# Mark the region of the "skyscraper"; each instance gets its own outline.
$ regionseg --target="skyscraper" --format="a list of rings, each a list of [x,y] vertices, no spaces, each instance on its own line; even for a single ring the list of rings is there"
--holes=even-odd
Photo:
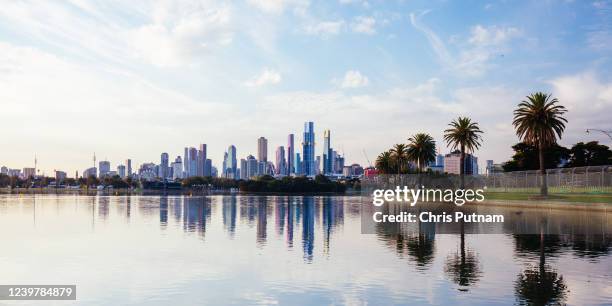
[[[126,159],[126,171],[127,169],[126,175],[127,177],[131,177],[133,173],[132,170],[132,163],[131,159]]]
[[[258,155],[257,157],[260,162],[262,161],[267,162],[267,151],[268,143],[266,138],[264,137],[260,137],[258,140]]]
[[[178,156],[174,159],[176,160],[171,164],[172,172],[172,177],[173,179],[182,178],[183,176],[183,169],[182,160],[180,156]]]
[[[247,179],[258,176],[258,163],[254,156],[250,155],[248,155],[246,161],[247,165],[246,166],[246,175]]]
[[[197,176],[197,149],[193,147],[190,147],[188,151],[188,160],[185,161],[185,163],[188,163],[188,177]]]
[[[110,162],[108,161],[100,161],[99,164],[99,177],[103,177],[107,175],[110,171]]]
[[[160,165],[159,174],[158,174],[162,179],[166,179],[169,175],[169,157],[168,153],[165,152],[161,154],[161,158]]]
[[[284,146],[279,146],[276,151],[276,163],[275,174],[280,175],[287,175],[287,168],[285,156],[285,151]]]
[[[323,154],[323,173],[324,175],[331,174],[333,171],[332,167],[333,161],[332,156],[331,158],[332,153],[331,142],[331,133],[329,129],[324,130]]]
[[[246,180],[247,178],[248,180],[247,160],[245,159],[240,159],[240,179]]]
[[[289,134],[288,136],[287,157],[287,174],[290,175],[294,173],[295,173],[295,164],[294,160],[295,156],[294,139],[294,134]]]
[[[210,159],[206,159],[205,163],[204,174],[206,176],[212,176],[212,160]]]
[[[295,164],[295,173],[298,175],[303,175],[302,162],[301,163],[300,153],[296,153]]]
[[[183,163],[184,177],[189,177],[189,148],[187,147],[184,148]]]
[[[237,163],[236,152],[236,148],[233,144],[228,147],[227,156],[228,154],[227,159],[225,167],[226,167],[225,176],[227,178],[235,179],[236,177]]]
[[[303,155],[302,170],[304,174],[308,176],[312,176],[316,175],[315,154],[315,143],[314,122],[305,122],[304,126],[303,147]]]
[[[200,176],[205,176],[205,164],[207,157],[207,145],[205,144],[200,144],[199,151],[198,149],[197,164],[197,175]]]
[[[118,165],[117,168],[117,174],[118,174],[120,178],[125,178],[126,176],[126,167],[123,165]]]

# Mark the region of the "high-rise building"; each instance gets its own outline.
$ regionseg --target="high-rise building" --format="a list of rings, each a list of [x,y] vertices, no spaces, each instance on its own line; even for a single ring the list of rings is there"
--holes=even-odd
[[[126,169],[125,165],[118,165],[117,167],[117,171],[118,175],[122,178],[125,178],[126,176]]]
[[[100,161],[99,164],[99,177],[104,177],[108,175],[110,171],[110,162],[108,161]]]
[[[254,156],[250,155],[246,157],[246,164],[247,162],[246,169],[246,175],[247,179],[249,179],[258,176],[258,162]]]
[[[288,136],[287,157],[287,174],[290,175],[295,173],[295,155],[294,138],[294,134],[289,134]]]
[[[169,154],[164,152],[164,153],[161,154],[161,157],[159,171],[159,177],[162,177],[160,178],[165,179],[169,177]]]
[[[213,176],[212,173],[212,160],[210,159],[206,159],[205,163],[204,174],[206,176]]]
[[[440,154],[437,154],[436,159],[436,166],[442,166],[443,168],[444,164],[444,155]]]
[[[0,173],[6,175],[8,175],[8,168],[6,166],[2,166],[0,169]]]
[[[83,178],[89,178],[91,176],[96,177],[97,175],[97,169],[96,167],[92,167],[83,171],[82,176],[83,174]]]
[[[126,159],[126,164],[125,162],[126,168],[126,175],[127,177],[131,177],[133,173],[132,170],[132,163],[131,159]]]
[[[176,160],[172,163],[171,162],[172,176],[170,176],[174,179],[179,179],[183,177],[183,169],[182,160],[180,156],[178,156],[174,159]]]
[[[224,176],[227,178],[235,179],[236,177],[236,173],[237,167],[236,148],[234,145],[230,145],[228,148],[225,166]]]
[[[205,164],[207,157],[207,145],[205,144],[200,144],[199,151],[198,149],[197,164],[197,175],[200,176],[205,176]]]
[[[184,149],[183,161],[183,165],[184,177],[189,177],[189,149],[190,148],[186,147]]]
[[[248,180],[247,161],[246,159],[245,159],[241,159],[240,162],[240,179],[246,180],[247,178]]]
[[[188,164],[189,162],[188,171],[188,177],[198,176],[197,175],[197,158],[198,152],[196,148],[192,147],[190,147],[188,151]]]
[[[259,161],[266,161],[267,163],[267,152],[268,142],[266,138],[264,137],[260,137],[258,140],[258,155],[257,157]]]
[[[315,172],[317,175],[321,174],[321,156],[316,156],[315,161]]]
[[[23,178],[35,177],[36,173],[36,172],[35,168],[25,167],[27,168],[23,168]]]
[[[286,175],[288,174],[287,169],[287,165],[285,157],[285,151],[284,146],[279,146],[276,151],[276,163],[275,174],[280,175]]]
[[[303,144],[303,156],[302,169],[304,174],[308,176],[313,176],[316,174],[315,155],[315,143],[314,122],[305,122],[304,127]]]
[[[460,174],[460,166],[461,154],[458,150],[449,154],[446,154],[444,158],[444,172],[451,174]],[[469,175],[478,174],[477,157],[473,156],[473,155],[466,152],[464,162],[464,174]]]
[[[332,152],[331,143],[331,133],[329,129],[324,130],[323,154],[323,174],[325,175],[330,174],[334,171],[332,169],[333,160],[331,156]]]
[[[299,151],[297,154],[296,152],[295,165],[295,173],[298,175],[303,175],[302,163]]]

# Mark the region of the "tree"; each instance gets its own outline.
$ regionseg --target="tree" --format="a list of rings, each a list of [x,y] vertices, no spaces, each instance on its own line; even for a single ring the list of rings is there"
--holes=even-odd
[[[600,145],[597,141],[593,141],[586,143],[580,142],[576,144],[569,150],[570,156],[568,166],[569,167],[596,166],[601,165],[607,165],[612,163],[612,151],[608,147],[604,145]]]
[[[544,149],[557,142],[557,136],[560,139],[565,128],[567,121],[562,115],[567,112],[566,108],[556,103],[560,102],[549,94],[538,92],[526,97],[527,100],[522,101],[514,112],[514,117],[513,124],[516,130],[516,134],[524,142],[538,147],[540,173],[542,177],[541,186],[541,195],[545,196],[548,194],[544,160]]]
[[[397,174],[401,173],[403,169],[402,169],[407,160],[407,146],[404,144],[397,144],[393,146],[393,147],[390,151],[392,155],[394,163],[397,168]]]
[[[511,160],[503,164],[504,171],[516,171],[535,170],[539,169],[538,152],[538,147],[521,142],[512,146],[512,148],[515,152]],[[554,144],[544,149],[544,164],[546,168],[555,168],[564,160],[568,160],[570,156],[570,150],[557,144]]]
[[[428,163],[435,160],[436,152],[435,142],[433,138],[428,134],[424,133],[417,133],[408,139],[407,154],[408,159],[414,161],[417,165],[417,170],[422,171]]]
[[[450,128],[445,130],[444,139],[450,147],[454,150],[459,149],[461,153],[460,162],[460,169],[461,189],[465,188],[464,174],[465,168],[464,164],[465,162],[465,156],[466,152],[474,152],[481,144],[482,137],[479,135],[483,133],[476,122],[472,122],[470,118],[464,117],[458,117],[449,124]]]
[[[378,156],[375,162],[375,166],[376,168],[380,173],[387,174],[391,173],[393,166],[393,157],[391,152],[389,151],[385,151]]]

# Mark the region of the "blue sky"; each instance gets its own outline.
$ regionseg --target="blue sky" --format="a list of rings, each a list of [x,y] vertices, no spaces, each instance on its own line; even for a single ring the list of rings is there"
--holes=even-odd
[[[429,132],[437,141],[441,153],[448,151],[441,137],[447,123],[461,114],[478,121],[485,132],[484,146],[476,153],[483,165],[486,158],[501,162],[513,155],[510,146],[518,141],[511,126],[512,110],[528,94],[537,90],[553,93],[569,110],[567,131],[561,143],[567,146],[578,141],[598,140],[610,144],[604,136],[584,134],[586,128],[611,129],[612,83],[610,74],[612,47],[612,1],[512,1],[489,2],[467,1],[337,1],[277,0],[217,2],[213,1],[93,1],[12,1],[4,4],[0,14],[0,119],[6,126],[0,164],[15,168],[30,166],[36,152],[42,169],[48,173],[55,169],[80,172],[91,164],[91,154],[110,159],[113,167],[128,157],[137,163],[159,161],[160,152],[169,152],[172,160],[185,147],[207,142],[214,164],[219,166],[224,151],[231,143],[237,146],[239,158],[256,152],[257,137],[267,136],[272,153],[278,145],[286,145],[286,135],[293,132],[301,142],[303,121],[314,120],[319,144],[325,127],[332,130],[332,146],[345,153],[348,161],[366,164],[363,148],[372,161],[383,150],[417,132]]]

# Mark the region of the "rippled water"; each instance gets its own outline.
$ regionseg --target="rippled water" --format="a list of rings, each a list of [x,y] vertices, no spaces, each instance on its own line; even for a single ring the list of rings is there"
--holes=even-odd
[[[606,235],[568,236],[453,234],[393,234],[380,230],[375,234],[361,234],[360,199],[356,197],[215,196],[204,197],[37,195],[0,195],[0,284],[77,284],[77,302],[57,301],[57,305],[78,304],[94,305],[233,304],[352,304],[388,305],[393,304],[483,305],[542,304],[603,305],[612,303],[612,239]],[[19,304],[13,301],[0,301],[0,305]]]

